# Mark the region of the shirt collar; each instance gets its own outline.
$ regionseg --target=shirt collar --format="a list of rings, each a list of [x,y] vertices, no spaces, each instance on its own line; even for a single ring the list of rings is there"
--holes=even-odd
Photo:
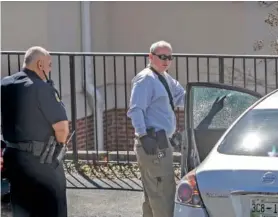
[[[42,80],[44,80],[40,78],[37,74],[37,73],[32,70],[31,70],[27,68],[23,68],[23,70],[22,71],[26,73],[28,76],[36,79]]]

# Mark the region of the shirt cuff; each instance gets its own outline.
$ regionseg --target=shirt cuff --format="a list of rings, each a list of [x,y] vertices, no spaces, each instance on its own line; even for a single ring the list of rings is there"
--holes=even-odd
[[[135,131],[135,136],[139,137],[139,138],[144,136],[148,134],[147,133],[146,130],[140,129],[141,130],[136,131],[138,130]]]

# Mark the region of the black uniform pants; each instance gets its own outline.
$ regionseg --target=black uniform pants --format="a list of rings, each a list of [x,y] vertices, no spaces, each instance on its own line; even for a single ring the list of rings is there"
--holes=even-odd
[[[7,178],[9,179],[11,187],[11,200],[13,217],[67,217],[66,181],[65,174],[61,163],[57,168],[50,164],[41,164],[39,161],[39,157],[36,157],[29,153],[10,148],[6,148],[4,155],[4,165],[7,170]]]

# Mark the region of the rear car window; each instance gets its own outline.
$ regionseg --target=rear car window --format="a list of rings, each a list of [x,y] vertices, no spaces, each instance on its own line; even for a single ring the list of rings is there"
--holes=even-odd
[[[221,143],[218,148],[218,152],[225,154],[232,155],[262,156],[274,156],[278,157],[278,109],[255,109],[248,112],[232,129],[225,137]]]

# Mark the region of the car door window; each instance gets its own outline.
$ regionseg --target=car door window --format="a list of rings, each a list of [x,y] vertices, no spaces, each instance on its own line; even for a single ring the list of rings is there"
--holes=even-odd
[[[211,109],[213,104],[217,98],[221,100],[221,97],[225,97],[223,107],[217,114],[213,116],[212,122],[208,125],[208,129],[227,129],[239,115],[247,109],[251,105],[258,100],[258,97],[253,96],[247,93],[241,92],[234,90],[230,90],[211,87],[204,87],[198,86],[192,88],[192,92],[194,96],[193,103],[193,129],[197,128],[201,122],[209,113]]]

